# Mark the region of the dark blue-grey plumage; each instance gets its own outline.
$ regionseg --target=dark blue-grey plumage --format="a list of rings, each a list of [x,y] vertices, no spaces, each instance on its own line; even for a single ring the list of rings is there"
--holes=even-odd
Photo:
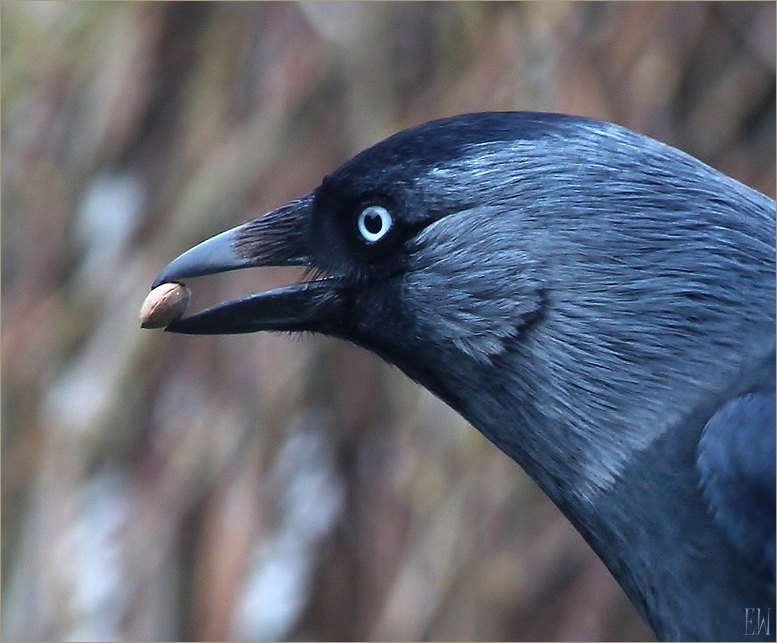
[[[751,389],[726,401],[707,422],[700,441],[698,462],[703,493],[716,521],[745,560],[765,577],[773,574],[775,566],[775,453],[774,427],[777,422],[775,415],[775,375],[773,365],[771,371]]]
[[[306,265],[314,280],[223,304],[171,324],[170,332],[204,333],[305,330],[338,336],[375,352],[441,397],[527,470],[592,545],[661,639],[774,638],[774,630],[746,632],[746,609],[774,610],[775,396],[775,202],[669,146],[605,122],[553,114],[493,113],[455,116],[404,131],[353,157],[306,196],[196,247],[169,264],[156,283],[252,265]]]

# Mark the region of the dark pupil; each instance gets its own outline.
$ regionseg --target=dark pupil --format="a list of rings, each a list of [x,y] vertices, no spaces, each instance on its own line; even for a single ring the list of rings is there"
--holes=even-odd
[[[383,226],[382,219],[379,215],[371,214],[366,214],[364,222],[365,227],[371,234],[376,234],[381,231]]]

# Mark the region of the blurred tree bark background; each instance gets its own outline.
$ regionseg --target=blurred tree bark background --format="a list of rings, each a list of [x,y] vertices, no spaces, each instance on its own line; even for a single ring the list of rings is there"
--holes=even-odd
[[[137,313],[154,276],[172,257],[206,237],[301,195],[352,154],[411,124],[466,111],[525,109],[568,112],[608,119],[668,142],[773,197],[775,189],[775,3],[135,3],[5,2],[0,9],[2,30],[2,632],[4,639],[70,640],[241,639],[408,640],[639,639],[651,636],[602,564],[522,471],[440,402],[376,358],[354,347],[318,336],[182,337],[140,330]],[[192,308],[297,279],[294,269],[268,269],[199,279]]]

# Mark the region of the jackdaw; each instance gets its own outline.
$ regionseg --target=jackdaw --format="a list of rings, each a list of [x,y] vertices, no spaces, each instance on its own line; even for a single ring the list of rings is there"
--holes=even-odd
[[[469,114],[438,120],[400,132],[344,163],[311,192],[271,212],[201,243],[166,266],[154,285],[252,266],[297,265],[307,266],[309,280],[224,303],[173,322],[166,329],[175,333],[222,334],[268,330],[317,332],[341,338],[372,351],[444,400],[529,473],[597,552],[656,635],[663,639],[774,639],[775,571],[775,202],[679,150],[611,123],[560,114],[508,112]]]

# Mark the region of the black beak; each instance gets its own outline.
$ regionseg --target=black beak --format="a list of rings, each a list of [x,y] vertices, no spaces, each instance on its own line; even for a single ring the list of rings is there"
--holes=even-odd
[[[178,282],[195,277],[251,267],[266,266],[310,266],[310,250],[309,231],[312,200],[311,193],[265,215],[219,234],[195,246],[172,261],[153,282],[153,288],[168,282]],[[226,334],[247,333],[265,330],[326,332],[341,315],[343,279],[331,276],[299,283],[225,302],[173,322],[165,328],[168,332],[191,334]]]

